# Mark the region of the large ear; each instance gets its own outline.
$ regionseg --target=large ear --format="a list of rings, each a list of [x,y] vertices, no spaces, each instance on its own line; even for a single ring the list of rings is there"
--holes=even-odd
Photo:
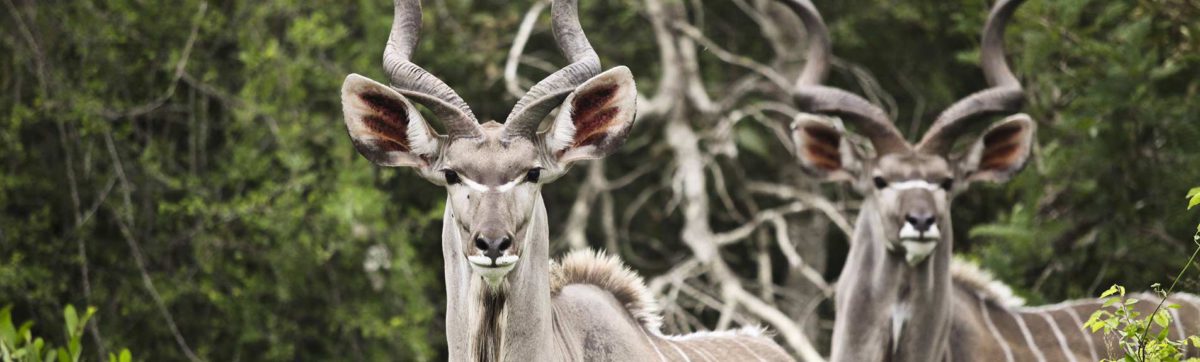
[[[859,156],[845,136],[844,129],[836,126],[825,118],[812,114],[802,113],[796,117],[792,125],[792,135],[796,154],[804,170],[824,181],[854,181],[861,168]]]
[[[351,74],[345,79],[342,89],[342,102],[345,122],[355,148],[368,159],[381,166],[395,166],[426,167],[438,150],[440,138],[428,125],[414,106],[403,96],[389,87],[357,74]]]
[[[564,101],[550,130],[543,134],[547,146],[560,165],[564,165],[579,160],[602,158],[613,152],[624,143],[635,119],[637,93],[633,78],[628,68],[619,66],[595,76],[576,88]]]
[[[1027,114],[1017,114],[1006,118],[996,123],[986,130],[983,134],[959,161],[958,170],[969,181],[983,181],[1002,182],[1006,181],[1019,171],[1025,164],[1031,151],[1036,125]]]

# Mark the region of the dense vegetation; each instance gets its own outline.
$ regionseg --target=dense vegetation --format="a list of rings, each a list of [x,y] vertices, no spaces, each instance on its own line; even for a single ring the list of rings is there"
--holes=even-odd
[[[404,170],[377,169],[354,152],[343,127],[338,93],[343,77],[353,72],[384,80],[379,59],[392,17],[387,1],[59,1],[1,0],[0,30],[0,306],[12,304],[13,320],[36,320],[35,332],[62,346],[62,312],[67,304],[97,307],[84,338],[85,357],[101,359],[128,346],[138,358],[226,360],[438,360],[443,347],[440,224],[443,192]],[[1173,278],[1191,251],[1196,211],[1185,212],[1179,200],[1200,176],[1200,6],[1187,0],[1093,1],[1031,1],[1018,11],[1007,38],[1011,58],[1028,91],[1028,111],[1040,124],[1035,159],[1017,179],[1001,187],[976,187],[954,205],[958,251],[972,255],[1032,301],[1094,296],[1116,282],[1136,291]],[[840,61],[832,82],[868,93],[894,115],[900,130],[922,130],[944,106],[984,86],[977,64],[978,33],[988,8],[985,0],[816,1],[832,30]],[[529,1],[427,0],[425,31],[416,60],[455,88],[482,119],[502,119],[516,98],[505,90],[502,66]],[[619,211],[636,204],[668,205],[616,223],[624,231],[619,253],[645,274],[656,275],[687,254],[679,238],[682,212],[671,209],[672,153],[658,145],[670,135],[643,123],[601,173],[614,177],[643,172],[605,203]],[[583,24],[606,65],[630,65],[644,95],[654,93],[661,67],[643,1],[583,1]],[[801,180],[785,147],[762,125],[742,122],[735,131],[735,149],[719,162],[742,166],[719,188],[740,189],[746,180]],[[733,1],[681,3],[693,25],[713,42],[734,53],[765,61],[775,52]],[[544,13],[528,45],[522,73],[530,79],[544,75],[543,63],[564,64],[553,47]],[[586,173],[583,166],[545,190],[553,225],[561,225]],[[700,72],[708,89],[721,90],[749,72],[700,49]],[[846,247],[842,235],[832,232],[818,242],[820,259],[811,263],[834,280]],[[723,248],[734,268],[748,269],[758,245],[748,242]],[[612,248],[603,217],[586,218],[589,245]],[[850,190],[813,187],[841,206],[856,198]],[[1200,292],[1200,268],[1192,268],[1175,290]],[[737,191],[732,214],[754,210]],[[717,215],[714,225],[725,229],[739,220]],[[829,228],[821,217],[810,214],[806,222]],[[777,279],[787,278],[786,263],[778,262]],[[715,314],[698,313],[711,327]]]

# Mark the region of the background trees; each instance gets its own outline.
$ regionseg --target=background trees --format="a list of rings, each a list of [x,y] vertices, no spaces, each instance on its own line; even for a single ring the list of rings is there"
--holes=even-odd
[[[352,151],[341,122],[338,88],[351,71],[383,80],[379,62],[392,13],[385,1],[56,2],[0,0],[0,206],[0,304],[11,304],[17,320],[34,319],[52,332],[66,303],[98,307],[84,344],[98,358],[110,348],[128,346],[140,357],[159,359],[438,359],[443,348],[439,234],[443,192],[403,170],[376,169]],[[584,27],[606,65],[628,64],[639,80],[641,116],[628,144],[614,158],[580,167],[545,190],[556,251],[587,247],[612,249],[647,277],[667,305],[668,329],[678,331],[767,321],[793,349],[810,342],[821,350],[831,315],[826,289],[836,279],[846,247],[843,231],[858,207],[851,189],[811,184],[795,166],[781,132],[794,112],[775,86],[774,74],[789,80],[803,63],[804,46],[796,18],[768,1],[582,1]],[[1116,281],[1136,290],[1168,278],[1182,266],[1196,212],[1185,213],[1178,201],[1200,175],[1200,104],[1191,101],[1200,89],[1200,4],[1187,0],[1105,1],[1031,1],[1019,10],[1007,37],[1012,63],[1029,90],[1028,112],[1040,123],[1035,162],[1006,186],[977,187],[955,202],[956,246],[1036,302],[1093,295]],[[990,3],[982,0],[816,1],[833,32],[837,62],[831,82],[868,96],[893,114],[899,127],[914,138],[951,101],[984,86],[976,63],[977,35]],[[504,70],[521,23],[534,2],[427,1],[425,36],[416,57],[466,98],[480,119],[502,119],[520,92],[563,61],[552,45],[545,8],[532,28],[514,74]],[[1200,291],[1200,273],[1184,278],[1181,290]]]

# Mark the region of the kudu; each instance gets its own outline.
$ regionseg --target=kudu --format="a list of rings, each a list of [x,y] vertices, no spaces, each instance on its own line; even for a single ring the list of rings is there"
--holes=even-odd
[[[800,16],[808,36],[807,62],[791,93],[803,113],[793,122],[793,142],[803,169],[822,180],[848,182],[865,198],[857,219],[848,256],[837,285],[835,304],[837,314],[832,339],[832,361],[929,361],[952,360],[981,361],[1078,361],[1120,356],[1116,343],[1082,330],[1083,320],[1102,305],[1099,300],[1081,300],[1040,307],[1022,307],[1010,290],[970,263],[952,260],[951,199],[976,181],[1004,182],[1023,167],[1034,141],[1035,123],[1026,114],[1012,114],[988,127],[979,139],[961,150],[954,147],[956,139],[967,132],[969,124],[986,116],[1016,113],[1023,101],[1023,88],[1004,59],[1003,37],[1006,23],[1023,0],[1000,0],[992,8],[982,34],[981,63],[989,88],[964,98],[943,111],[916,145],[907,142],[882,110],[850,92],[821,85],[828,68],[831,47],[828,32],[816,8],[807,0],[780,0]],[[1169,311],[1176,321],[1171,334],[1176,338],[1200,330],[1200,297],[1178,293],[1169,299],[1183,307]],[[848,138],[841,124],[826,116],[837,116],[870,142],[874,155]],[[1137,307],[1145,316],[1160,299],[1143,294]]]
[[[345,122],[356,150],[376,165],[413,167],[420,176],[447,189],[442,238],[447,298],[446,330],[450,361],[529,361],[601,360],[610,361],[673,360],[790,360],[784,350],[754,329],[666,337],[659,332],[660,316],[640,277],[611,257],[588,251],[568,254],[557,265],[549,259],[547,213],[540,192],[541,186],[558,178],[576,161],[601,158],[617,149],[625,140],[635,118],[636,89],[629,69],[620,66],[601,73],[600,61],[581,28],[575,0],[555,0],[551,8],[555,41],[571,63],[539,82],[518,101],[504,124],[490,122],[480,125],[466,103],[449,86],[411,61],[422,20],[419,0],[395,0],[393,27],[382,59],[391,87],[355,74],[347,76],[341,93]],[[441,135],[428,125],[410,99],[425,106],[445,125],[446,135]],[[555,108],[560,108],[548,131],[538,132],[539,123]]]

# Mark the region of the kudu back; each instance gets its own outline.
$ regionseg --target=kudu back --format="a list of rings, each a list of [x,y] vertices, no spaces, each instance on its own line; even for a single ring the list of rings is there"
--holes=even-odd
[[[549,258],[547,217],[540,191],[542,186],[562,176],[574,162],[608,156],[624,142],[635,118],[636,89],[630,70],[621,66],[602,72],[599,59],[580,26],[575,0],[555,0],[552,5],[552,23],[555,40],[570,63],[539,82],[518,101],[504,123],[490,122],[480,124],[466,103],[448,86],[411,60],[419,38],[421,6],[416,0],[395,0],[395,18],[382,61],[391,86],[352,73],[345,80],[341,96],[347,130],[357,151],[380,167],[409,167],[422,177],[447,189],[442,241],[447,295],[446,337],[451,361],[546,361],[589,360],[612,361],[674,360],[686,361],[790,360],[785,351],[756,329],[666,337],[659,330],[659,314],[641,279],[614,258],[588,251],[572,253],[555,264]],[[439,134],[424,119],[414,103],[423,105],[443,123],[446,134]],[[554,109],[559,109],[548,130],[539,131],[539,125]]]
[[[1102,305],[1099,300],[1089,299],[1039,307],[1023,307],[1011,290],[975,266],[952,258],[953,237],[950,208],[953,198],[975,181],[1004,182],[1021,170],[1031,153],[1036,125],[1028,115],[1016,113],[1023,103],[1023,88],[1004,58],[1004,28],[1022,0],[997,0],[982,31],[981,65],[989,87],[960,100],[942,112],[917,144],[908,143],[881,109],[851,92],[821,85],[827,72],[831,48],[829,34],[817,10],[809,0],[779,0],[800,15],[809,38],[807,63],[790,94],[803,113],[792,124],[796,155],[803,169],[820,180],[850,183],[864,198],[856,223],[847,260],[837,284],[832,351],[832,361],[1077,361],[1120,357],[1115,343],[1106,343],[1101,335],[1083,332],[1081,322]],[[1177,338],[1200,329],[1200,298],[1180,293],[1169,299],[1183,307],[1170,312],[1176,323],[1171,335]],[[960,148],[955,145],[973,126],[995,114],[1008,116],[988,126],[977,139]],[[1145,315],[1161,298],[1145,294],[1137,307]],[[846,135],[850,126],[870,144],[857,144]]]

